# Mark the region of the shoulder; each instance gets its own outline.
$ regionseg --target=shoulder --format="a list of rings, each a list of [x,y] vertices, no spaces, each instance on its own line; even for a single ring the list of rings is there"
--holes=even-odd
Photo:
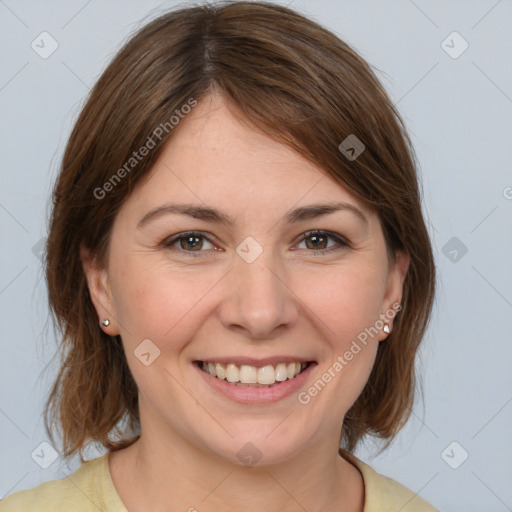
[[[72,474],[62,479],[49,481],[41,484],[33,489],[20,491],[12,494],[0,502],[0,512],[62,512],[72,510],[76,512],[96,512],[100,510],[104,511],[121,512],[126,510],[119,501],[110,480],[108,469],[108,453],[100,457],[84,463]]]
[[[343,453],[343,457],[345,458],[359,469],[363,477],[365,488],[365,501],[364,512],[440,512],[414,492],[392,479],[378,473],[368,465],[351,454]]]

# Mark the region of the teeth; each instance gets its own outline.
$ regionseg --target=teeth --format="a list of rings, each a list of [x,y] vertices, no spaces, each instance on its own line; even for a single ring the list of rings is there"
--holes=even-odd
[[[232,364],[228,364],[226,370],[226,379],[227,381],[232,383],[239,382],[240,372],[239,368],[236,365]]]
[[[246,365],[242,365],[240,369],[240,382],[246,384],[254,384],[258,382],[258,371],[255,367]]]
[[[272,365],[268,365],[258,369],[258,383],[268,385],[274,384],[276,382],[275,375],[275,370]]]
[[[280,363],[275,366],[271,365],[267,365],[259,368],[248,365],[242,365],[239,367],[232,363],[225,365],[218,363],[203,362],[200,367],[212,376],[222,380],[226,380],[231,383],[241,385],[258,386],[270,386],[278,382],[282,382],[288,379],[291,379],[298,375],[306,368],[307,364],[298,362],[290,363]]]
[[[224,380],[225,378],[225,369],[223,365],[217,363],[216,365],[215,363],[215,370],[216,376],[214,373],[210,372],[209,373],[213,376],[215,376],[221,380]],[[209,364],[208,366],[208,372],[209,370]]]
[[[287,378],[287,366],[285,363],[281,363],[276,366],[276,381],[277,381],[281,382],[286,380]]]

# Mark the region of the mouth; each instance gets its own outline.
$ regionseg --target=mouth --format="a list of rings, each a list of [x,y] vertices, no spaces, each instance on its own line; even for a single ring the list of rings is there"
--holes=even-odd
[[[293,380],[297,378],[311,366],[316,363],[312,361],[306,362],[302,361],[282,362],[260,366],[246,364],[226,363],[207,361],[196,361],[195,363],[201,370],[217,380],[226,382],[236,386],[254,388],[272,388]]]

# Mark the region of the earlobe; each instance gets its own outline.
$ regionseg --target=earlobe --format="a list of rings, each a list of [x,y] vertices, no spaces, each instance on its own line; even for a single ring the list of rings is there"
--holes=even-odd
[[[91,299],[98,315],[98,324],[103,331],[112,336],[119,334],[117,323],[115,321],[115,315],[108,279],[108,275],[107,270],[103,267],[92,253],[82,245],[80,249],[80,256]]]
[[[383,340],[393,331],[393,319],[401,308],[401,304],[403,292],[403,286],[410,262],[410,257],[408,253],[404,251],[396,251],[394,260],[390,264],[387,286],[383,304],[384,311],[381,313],[387,318],[385,322],[379,342]]]

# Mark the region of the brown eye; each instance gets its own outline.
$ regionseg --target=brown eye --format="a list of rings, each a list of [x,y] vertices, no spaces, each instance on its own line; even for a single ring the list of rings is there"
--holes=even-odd
[[[311,235],[307,237],[305,237],[306,245],[309,249],[323,249],[327,248],[327,243],[328,237],[320,235]],[[309,240],[312,243],[308,243]]]
[[[215,247],[203,233],[193,232],[181,233],[167,239],[162,242],[162,247],[163,247],[173,252],[191,255],[194,256],[200,256],[208,250],[215,249]],[[209,243],[211,247],[207,247]]]
[[[321,254],[340,249],[350,247],[350,244],[342,237],[336,234],[324,231],[317,231],[319,230],[310,232],[304,234],[300,243],[305,243],[306,249],[309,249],[312,253],[317,252]],[[334,242],[329,245],[330,241],[334,241]]]
[[[192,251],[200,250],[203,244],[203,237],[194,235],[190,236],[183,237],[179,239],[180,247],[185,250],[194,250]]]

